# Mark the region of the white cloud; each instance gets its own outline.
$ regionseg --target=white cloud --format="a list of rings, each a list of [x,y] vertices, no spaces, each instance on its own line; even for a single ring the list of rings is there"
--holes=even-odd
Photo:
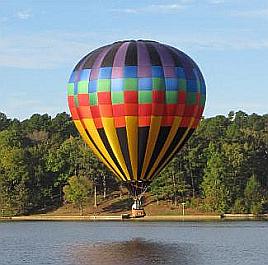
[[[32,13],[30,9],[26,9],[28,10],[21,10],[16,13],[16,17],[19,19],[24,20],[26,20],[32,17]]]
[[[185,0],[180,3],[166,4],[153,4],[137,8],[126,8],[112,9],[109,11],[115,12],[132,14],[149,13],[169,13],[176,12],[180,11],[186,7],[186,3],[192,2],[190,1]]]

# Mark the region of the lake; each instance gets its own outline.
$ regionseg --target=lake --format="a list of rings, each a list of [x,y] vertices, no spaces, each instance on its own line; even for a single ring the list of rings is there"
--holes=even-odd
[[[118,265],[122,264],[127,265],[163,264],[178,265],[221,265],[225,264],[232,265],[264,265],[268,265],[268,222],[257,221],[247,222],[232,222],[223,221],[219,222],[0,222],[0,265],[21,265],[28,264],[37,265],[42,264],[47,265],[51,264],[56,265]]]

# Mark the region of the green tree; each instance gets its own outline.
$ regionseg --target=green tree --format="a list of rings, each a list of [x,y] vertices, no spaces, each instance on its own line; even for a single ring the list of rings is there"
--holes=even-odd
[[[90,194],[92,194],[93,190],[93,183],[87,177],[81,176],[80,177],[76,176],[73,176],[69,178],[67,186],[66,184],[63,189],[64,193],[65,200],[69,202],[74,203],[78,208],[79,206],[80,214],[83,215],[83,210],[85,202],[88,200]]]
[[[203,181],[201,185],[205,198],[205,204],[206,208],[212,211],[225,212],[229,207],[229,198],[228,181],[228,177],[226,173],[225,165],[226,165],[221,153],[215,149],[215,146],[211,144],[209,148],[210,154],[207,164]]]
[[[260,184],[254,175],[248,180],[244,193],[245,201],[245,202],[248,212],[255,214],[261,213],[262,211],[262,202],[263,200],[261,190],[261,186]]]

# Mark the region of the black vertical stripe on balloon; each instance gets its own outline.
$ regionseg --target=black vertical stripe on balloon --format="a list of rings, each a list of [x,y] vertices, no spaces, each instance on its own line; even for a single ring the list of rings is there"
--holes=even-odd
[[[104,157],[101,151],[93,140],[93,139],[90,135],[87,129],[85,129],[85,131],[91,143],[92,143],[99,153],[103,160],[105,160],[105,161],[116,173],[116,170],[110,163],[106,158],[105,155]]]
[[[185,132],[188,129],[184,127],[182,127],[178,129],[175,135],[168,148],[166,152],[161,159],[159,163],[159,165],[162,165],[169,156],[173,151],[176,147],[179,142],[183,136]],[[153,174],[156,174],[154,173],[158,170],[154,170]]]
[[[143,165],[145,158],[146,149],[148,140],[149,133],[150,127],[148,126],[144,127],[138,127],[138,179],[140,179],[142,171]]]
[[[82,65],[82,69],[90,69],[86,67],[85,68],[85,64],[87,61],[93,54],[98,53],[106,47],[110,45],[105,45],[107,46],[104,46],[92,51],[82,58],[77,65],[76,64],[75,70],[78,70]]]
[[[90,55],[86,60],[85,65],[84,63],[83,69],[91,69],[93,66],[95,62],[95,61],[100,53],[107,47],[111,45],[106,45],[108,46],[104,46],[93,51],[91,55],[90,53]]]
[[[112,149],[110,145],[106,135],[105,132],[104,128],[101,128],[97,129],[97,130],[102,141],[108,153],[115,164],[120,172],[123,176],[125,179],[126,180],[127,180],[126,176],[121,167],[117,159],[114,154]]]
[[[92,52],[88,54],[83,57],[78,63],[75,67],[74,70],[75,71],[79,70],[80,66],[84,63],[84,59],[85,61],[87,57],[90,56],[90,55]]]
[[[154,165],[156,160],[159,156],[160,153],[169,134],[171,127],[169,126],[161,126],[159,131],[155,146],[148,166],[146,170],[146,172],[144,178],[146,180],[148,175],[150,172],[150,171]],[[150,147],[148,148],[152,148],[154,147]]]
[[[150,42],[146,42],[145,44],[149,54],[150,58],[151,65],[156,66],[162,66],[162,65],[161,61],[160,56],[155,48]]]
[[[128,141],[126,128],[124,127],[120,128],[116,128],[116,131],[120,146],[125,163],[131,179],[133,179],[133,174],[130,157],[128,146]]]
[[[171,52],[172,51],[175,55],[180,61],[185,73],[186,77],[186,79],[195,80],[196,80],[196,77],[193,70],[195,66],[195,64],[191,58],[179,50],[173,47],[169,46],[168,46]],[[186,59],[187,57],[187,61]]]
[[[177,149],[173,150],[174,152],[174,153],[169,159],[168,157],[171,153],[166,152],[166,156],[162,158],[160,162],[161,168],[160,172],[168,163],[169,163],[182,148],[189,139],[195,130],[194,128],[193,128],[189,130],[186,136],[180,145],[175,148]],[[151,176],[154,177],[154,176],[159,168],[156,170],[155,170]],[[181,129],[185,129],[184,131],[188,130],[186,129],[188,128],[179,128]],[[168,160],[165,160],[166,159]]]
[[[182,63],[179,56],[177,55],[173,49],[166,45],[165,46],[165,47],[167,51],[172,57],[176,67],[183,67],[182,64]]]
[[[133,41],[131,41],[128,46],[125,59],[125,65],[128,66],[137,66],[137,43]]]
[[[104,58],[101,65],[103,67],[112,67],[113,65],[114,59],[116,54],[118,50],[122,44],[122,42],[117,42],[113,44],[112,47],[108,52]]]

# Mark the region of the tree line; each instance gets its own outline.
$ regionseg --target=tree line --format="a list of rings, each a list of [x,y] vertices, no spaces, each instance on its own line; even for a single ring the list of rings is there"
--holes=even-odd
[[[176,205],[181,202],[185,202],[192,207],[211,212],[260,213],[268,210],[268,114],[262,115],[253,114],[249,115],[241,111],[235,112],[231,111],[227,116],[221,115],[209,118],[203,118],[198,128],[188,142],[159,176],[154,179],[148,192],[152,194],[156,201],[165,200],[171,201]],[[28,214],[60,207],[65,200],[76,203],[80,208],[87,197],[91,197],[94,189],[106,196],[119,189],[120,185],[113,176],[93,154],[84,143],[80,137],[69,115],[65,113],[61,113],[52,118],[48,115],[35,114],[26,120],[9,119],[4,113],[0,113],[0,215]]]

